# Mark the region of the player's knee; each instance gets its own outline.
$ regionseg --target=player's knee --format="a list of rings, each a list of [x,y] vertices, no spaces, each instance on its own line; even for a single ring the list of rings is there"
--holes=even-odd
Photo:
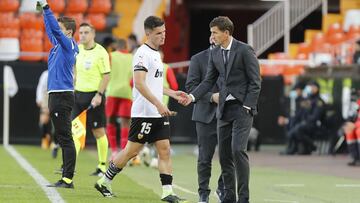
[[[107,123],[110,124],[116,125],[117,123],[117,117],[113,116],[107,118]]]

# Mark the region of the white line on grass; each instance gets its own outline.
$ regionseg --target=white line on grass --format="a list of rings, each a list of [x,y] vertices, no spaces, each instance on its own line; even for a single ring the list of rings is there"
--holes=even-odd
[[[274,184],[275,187],[305,187],[305,185],[303,184]]]
[[[346,188],[359,188],[360,186],[360,184],[336,184],[335,187]]]
[[[22,168],[33,178],[46,194],[49,200],[54,203],[63,203],[65,202],[55,188],[47,187],[50,183],[24,158],[11,146],[5,146],[5,149],[8,151],[11,156],[15,158],[15,159]]]
[[[299,203],[296,201],[286,200],[282,200],[270,199],[264,199],[265,202],[272,202],[287,203]]]
[[[182,187],[175,184],[173,184],[173,187],[186,193],[193,194],[194,195],[198,195],[198,194],[194,192]]]

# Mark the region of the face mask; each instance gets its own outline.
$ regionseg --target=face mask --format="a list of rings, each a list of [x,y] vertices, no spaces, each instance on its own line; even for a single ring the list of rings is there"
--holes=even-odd
[[[304,97],[309,97],[311,94],[312,90],[311,86],[308,85],[304,88],[303,93]]]
[[[289,97],[292,99],[296,99],[297,98],[297,94],[296,90],[292,90],[291,92],[290,90]]]

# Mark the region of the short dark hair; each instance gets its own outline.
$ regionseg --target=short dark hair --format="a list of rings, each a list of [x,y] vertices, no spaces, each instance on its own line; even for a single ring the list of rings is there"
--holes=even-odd
[[[89,27],[91,27],[89,28],[93,31],[95,31],[95,30],[94,26],[89,23],[86,22],[82,22],[84,23],[81,23],[79,27],[86,27],[84,26]]]
[[[217,27],[223,32],[227,30],[228,30],[230,35],[232,35],[234,30],[234,25],[232,21],[226,16],[219,16],[215,18],[210,22],[209,27],[211,28],[216,26]]]
[[[117,41],[117,45],[119,50],[123,50],[127,49],[127,43],[125,39],[121,38],[120,37]]]
[[[74,19],[74,18],[69,17],[65,16],[64,16],[57,18],[57,21],[63,24],[66,30],[72,30],[72,36],[74,36],[76,29],[76,23]]]
[[[149,30],[148,29],[152,30],[157,27],[159,27],[163,25],[164,25],[164,21],[160,18],[156,16],[150,16],[146,18],[144,22],[144,26],[145,30]]]
[[[137,42],[137,38],[135,34],[133,33],[131,33],[128,37],[128,39],[133,40]]]

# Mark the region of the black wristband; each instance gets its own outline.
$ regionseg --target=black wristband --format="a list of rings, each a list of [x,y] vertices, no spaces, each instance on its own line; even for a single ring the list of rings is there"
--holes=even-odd
[[[43,9],[49,9],[49,5],[48,4],[44,6]]]
[[[105,95],[99,91],[96,93],[99,94],[101,96]]]

